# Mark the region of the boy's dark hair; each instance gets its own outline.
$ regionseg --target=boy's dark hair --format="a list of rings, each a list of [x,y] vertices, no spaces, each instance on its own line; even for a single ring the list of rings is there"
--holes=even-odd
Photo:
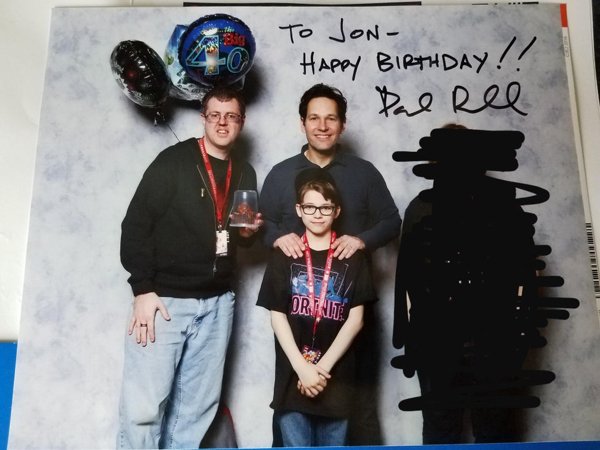
[[[207,105],[210,99],[215,98],[218,100],[223,102],[233,100],[235,99],[238,102],[240,110],[240,114],[245,118],[245,113],[246,107],[244,98],[241,91],[225,86],[216,87],[206,93],[202,99],[201,104],[201,112],[204,113],[206,112]]]
[[[337,112],[339,117],[342,121],[342,123],[346,123],[347,101],[343,94],[338,89],[331,86],[320,83],[314,85],[310,88],[302,95],[299,106],[299,114],[303,122],[306,119],[308,104],[313,98],[324,97],[335,101],[337,105]]]
[[[330,200],[335,206],[340,206],[339,194],[334,179],[327,170],[320,168],[310,168],[302,171],[298,174],[295,180],[296,196],[296,200],[298,204],[302,203],[303,198],[307,191],[313,190],[320,193],[326,200]]]

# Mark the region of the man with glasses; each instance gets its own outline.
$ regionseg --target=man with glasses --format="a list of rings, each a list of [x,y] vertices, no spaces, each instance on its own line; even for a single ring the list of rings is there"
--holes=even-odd
[[[349,258],[358,250],[372,251],[386,244],[399,235],[401,222],[398,210],[382,176],[372,163],[339,150],[338,142],[345,128],[347,104],[345,97],[338,89],[322,84],[316,84],[304,93],[299,104],[300,125],[307,138],[307,143],[298,154],[274,166],[266,178],[261,192],[260,207],[265,222],[263,240],[268,247],[279,249],[288,257],[303,258],[304,246],[301,237],[303,226],[295,211],[295,199],[294,180],[301,171],[308,168],[321,167],[331,174],[339,190],[341,201],[341,213],[334,226],[338,236],[333,245],[334,257],[341,260]],[[378,382],[376,372],[378,352],[373,350],[377,346],[371,308],[366,308],[363,335],[355,343],[359,357],[359,392],[354,409],[357,415],[350,418],[349,445],[378,445],[382,443],[377,415],[376,388]],[[274,426],[274,443],[279,445],[278,430]]]
[[[131,275],[128,280],[134,295],[133,309],[126,338],[118,443],[119,448],[198,448],[218,409],[226,351],[231,333],[235,297],[231,287],[236,245],[250,238],[262,223],[259,214],[253,226],[234,230],[228,227],[233,191],[240,189],[256,190],[256,173],[249,164],[232,156],[232,148],[243,127],[245,116],[244,102],[239,92],[222,87],[206,93],[202,102],[204,137],[187,139],[162,151],[147,169],[132,199],[122,224],[121,259],[123,266]]]

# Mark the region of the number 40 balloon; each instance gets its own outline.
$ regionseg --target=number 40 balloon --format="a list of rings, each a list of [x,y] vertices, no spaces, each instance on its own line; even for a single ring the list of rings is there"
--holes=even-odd
[[[224,14],[216,14],[202,17],[191,24],[181,37],[179,48],[179,61],[181,65],[193,80],[206,86],[229,85],[241,80],[252,66],[255,50],[255,43],[253,35],[245,23],[234,17]]]

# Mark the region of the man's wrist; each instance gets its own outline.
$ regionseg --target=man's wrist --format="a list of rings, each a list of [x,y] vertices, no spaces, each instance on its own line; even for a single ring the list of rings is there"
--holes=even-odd
[[[280,248],[280,243],[279,245],[280,240],[284,237],[282,236],[284,235],[280,236],[273,241],[272,247],[275,248]]]
[[[362,250],[366,250],[368,247],[366,241],[360,236],[354,236],[359,240],[360,244],[360,249]]]

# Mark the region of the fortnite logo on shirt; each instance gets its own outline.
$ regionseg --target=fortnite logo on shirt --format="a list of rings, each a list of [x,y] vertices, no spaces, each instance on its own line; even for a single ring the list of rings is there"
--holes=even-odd
[[[347,303],[347,299],[334,299],[336,300],[326,299],[322,317],[325,318],[337,321],[344,321],[344,316],[345,304]],[[290,313],[290,315],[298,315],[312,317],[313,315],[310,306],[310,297],[296,294],[292,296],[292,303]]]
[[[311,302],[309,294],[307,270],[306,265],[295,263],[291,267],[291,272],[290,287],[292,295],[292,302],[290,310],[290,315],[297,315],[301,316],[312,317]],[[325,298],[325,303],[322,317],[340,322],[344,320],[345,306],[349,300],[339,293],[345,275],[332,270],[327,285],[327,292]],[[315,278],[314,282],[315,284],[314,291],[318,300],[323,278],[323,271],[320,267],[314,269]]]

